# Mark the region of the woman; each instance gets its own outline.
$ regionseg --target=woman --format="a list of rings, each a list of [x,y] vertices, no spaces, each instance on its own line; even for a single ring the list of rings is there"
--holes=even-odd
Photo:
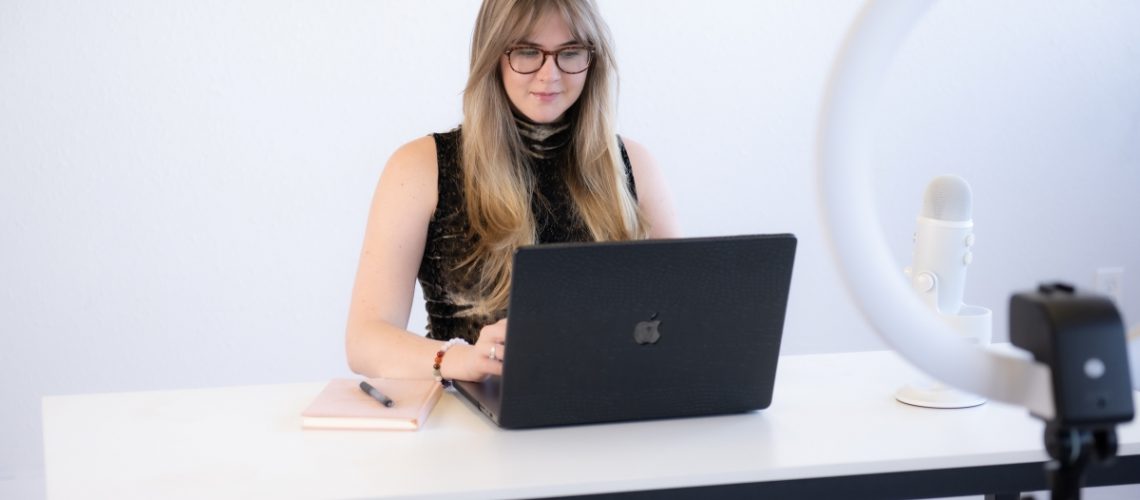
[[[639,144],[616,135],[614,124],[616,68],[608,31],[592,0],[484,0],[474,31],[469,79],[463,96],[464,118],[460,129],[411,141],[393,154],[383,171],[374,196],[352,297],[346,336],[348,362],[353,371],[371,377],[477,380],[501,373],[506,329],[505,315],[513,252],[519,246],[540,243],[674,237],[676,230],[670,205],[653,159]],[[405,330],[417,277],[423,288],[429,315],[429,331],[426,338]]]

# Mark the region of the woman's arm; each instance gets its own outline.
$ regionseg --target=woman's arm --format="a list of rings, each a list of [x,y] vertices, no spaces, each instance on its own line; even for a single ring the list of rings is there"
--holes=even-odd
[[[651,225],[649,237],[656,239],[681,237],[680,232],[676,222],[672,199],[669,194],[665,181],[652,155],[640,144],[622,135],[622,139],[629,157],[636,186],[639,206]]]
[[[346,334],[346,352],[350,370],[368,377],[427,378],[432,377],[432,361],[442,342],[428,339],[406,330],[418,272],[426,243],[427,229],[437,203],[437,179],[438,171],[434,139],[429,136],[408,143],[395,152],[385,167],[374,194],[351,298]],[[444,378],[476,380],[501,370],[501,364],[476,354],[474,347],[458,345],[448,351],[441,368]],[[493,340],[489,334],[487,339],[481,338],[479,344],[487,343],[485,351]]]

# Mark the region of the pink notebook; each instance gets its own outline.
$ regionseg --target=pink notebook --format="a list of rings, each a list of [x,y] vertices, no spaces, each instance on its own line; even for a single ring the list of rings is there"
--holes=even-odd
[[[389,430],[416,430],[422,425],[442,394],[442,385],[433,379],[393,379],[377,378],[367,380],[371,385],[394,402],[393,407],[387,407],[363,392],[359,386],[361,379],[332,379],[301,415],[303,429]]]

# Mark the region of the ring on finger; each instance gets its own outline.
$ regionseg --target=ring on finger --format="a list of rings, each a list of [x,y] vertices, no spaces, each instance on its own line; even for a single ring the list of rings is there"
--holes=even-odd
[[[496,360],[498,359],[496,354],[497,346],[493,345],[490,349],[488,357],[492,360]]]

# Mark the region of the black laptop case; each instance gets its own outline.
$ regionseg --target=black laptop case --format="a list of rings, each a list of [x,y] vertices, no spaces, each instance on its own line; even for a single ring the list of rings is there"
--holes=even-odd
[[[771,401],[796,245],[795,236],[784,234],[606,243],[544,245],[521,248],[515,257],[508,321],[507,346],[497,423],[505,429],[744,412],[768,407]]]

